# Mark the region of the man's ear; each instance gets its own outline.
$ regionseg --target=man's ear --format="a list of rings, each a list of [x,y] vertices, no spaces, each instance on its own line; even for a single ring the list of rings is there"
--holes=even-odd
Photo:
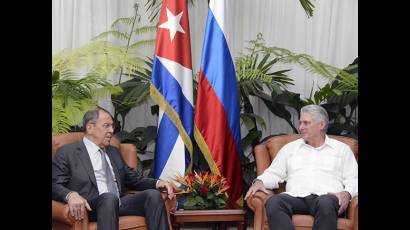
[[[323,130],[324,132],[325,127],[325,123],[326,122],[322,121],[321,120],[320,125],[321,130]]]

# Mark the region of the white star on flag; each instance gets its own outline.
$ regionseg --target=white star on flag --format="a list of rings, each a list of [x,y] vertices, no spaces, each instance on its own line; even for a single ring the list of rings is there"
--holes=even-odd
[[[182,18],[183,11],[181,12],[177,15],[176,16],[172,14],[172,13],[167,7],[166,10],[168,21],[164,22],[163,24],[159,25],[159,28],[169,29],[171,42],[173,40],[176,33],[178,31],[182,33],[186,33],[185,32],[180,24],[181,16]]]

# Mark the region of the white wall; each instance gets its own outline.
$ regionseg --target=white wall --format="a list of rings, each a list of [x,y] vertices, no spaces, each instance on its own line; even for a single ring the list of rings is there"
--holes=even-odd
[[[230,39],[231,52],[235,57],[241,52],[245,52],[246,42],[255,38],[258,32],[262,33],[267,45],[285,48],[297,53],[304,53],[312,56],[317,60],[341,68],[351,63],[358,55],[358,0],[312,0],[315,7],[313,18],[308,18],[298,0],[237,0],[231,12],[235,18],[230,29],[238,35]],[[133,0],[52,0],[52,50],[53,54],[62,49],[78,47],[87,43],[94,36],[109,29],[112,22],[119,17],[128,17],[133,15]],[[207,8],[207,0],[196,0],[194,6],[189,7],[191,41],[193,64],[193,69],[196,74],[199,69]],[[305,98],[309,96],[312,87],[323,86],[327,81],[320,77],[309,74],[297,67],[292,67],[292,71],[288,74],[294,77],[295,83],[290,89]],[[267,110],[263,103],[256,98],[251,98],[256,113],[265,118],[267,129],[263,131],[263,137],[273,134],[292,132],[291,128],[282,120]],[[150,113],[151,99],[147,104],[134,108],[126,118],[125,129],[130,130],[139,126],[156,125],[158,117],[153,117]],[[146,56],[152,56],[154,47],[146,49]],[[148,17],[144,14],[141,21],[146,22]],[[103,105],[109,106],[109,101],[102,101]],[[143,7],[145,0],[138,4]],[[242,137],[246,134],[243,128]],[[156,34],[152,34],[153,39]]]

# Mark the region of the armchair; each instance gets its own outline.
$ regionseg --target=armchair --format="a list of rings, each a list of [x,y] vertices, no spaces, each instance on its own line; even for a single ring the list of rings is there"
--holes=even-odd
[[[265,169],[267,169],[278,152],[284,145],[301,137],[299,134],[292,134],[290,135],[283,135],[271,137],[263,143],[255,146],[254,150],[256,163],[257,175],[262,174]],[[247,199],[247,204],[254,213],[254,230],[269,229],[268,226],[265,205],[266,200],[274,194],[278,194],[285,191],[285,183],[279,185],[279,188],[275,189],[268,195],[259,191],[253,196]],[[337,229],[350,230],[358,230],[358,197],[354,197],[351,201],[347,209],[347,214],[346,218],[339,217],[337,221]],[[312,229],[314,221],[314,217],[310,215],[305,215],[297,214],[292,216],[292,221],[296,230]],[[328,136],[336,139],[350,146],[357,160],[358,152],[358,141],[352,138],[340,136],[328,135]]]
[[[68,205],[64,203],[52,200],[52,228],[56,230],[62,229],[85,230],[97,229],[96,222],[89,222],[87,216],[81,221],[76,221],[69,213]],[[137,150],[133,144],[122,144],[116,139],[112,137],[110,144],[118,148],[120,151],[124,160],[129,166],[135,170],[138,162],[137,155]],[[84,134],[79,132],[56,135],[52,135],[52,159],[55,159],[56,152],[58,148],[65,144],[72,143],[81,140]],[[132,229],[134,230],[147,229],[144,217],[138,216],[121,216],[119,219],[119,229]],[[171,200],[167,199],[167,193],[161,193],[164,200],[166,208],[168,211],[168,220],[169,226],[171,226],[170,211],[174,210],[176,206],[176,199]]]

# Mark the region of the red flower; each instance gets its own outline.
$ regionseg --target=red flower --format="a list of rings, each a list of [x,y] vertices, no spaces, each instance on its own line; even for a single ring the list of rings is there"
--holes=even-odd
[[[203,186],[200,188],[200,195],[206,197],[209,190],[207,187]]]
[[[226,191],[230,188],[225,177],[207,171],[201,172],[194,171],[189,173],[188,173],[183,177],[177,176],[176,179],[182,186],[179,188],[179,192],[175,194],[182,196],[186,198],[186,202],[184,204],[184,209],[204,209],[223,208],[228,200],[228,195]]]
[[[190,173],[188,175],[187,173],[187,177],[186,175],[188,182],[189,180],[190,184],[194,181],[195,177],[194,174]]]

